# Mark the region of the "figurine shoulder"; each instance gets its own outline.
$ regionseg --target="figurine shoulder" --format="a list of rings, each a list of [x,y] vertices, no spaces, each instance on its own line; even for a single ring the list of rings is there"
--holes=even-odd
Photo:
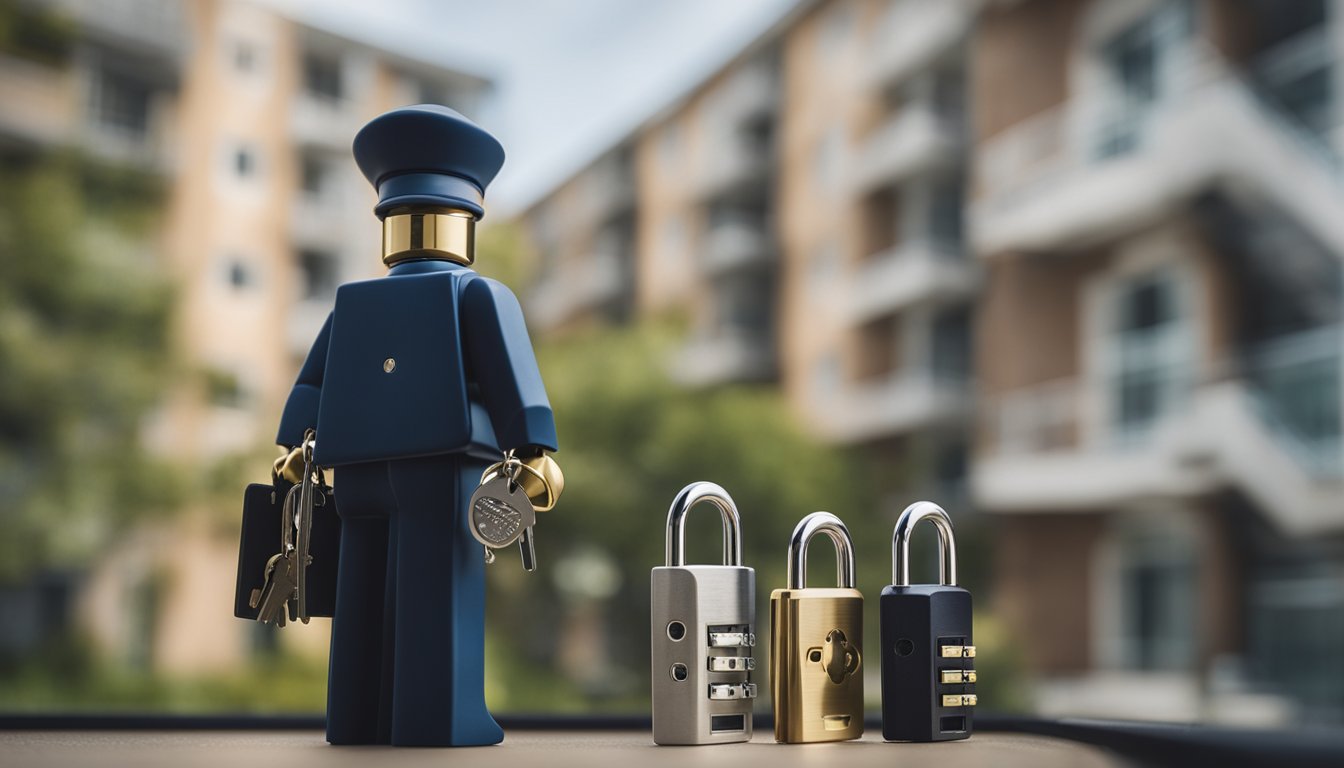
[[[512,309],[518,307],[518,300],[509,288],[502,283],[494,279],[477,275],[468,279],[462,295],[465,309],[469,312],[485,311],[497,313],[501,308],[506,307]]]

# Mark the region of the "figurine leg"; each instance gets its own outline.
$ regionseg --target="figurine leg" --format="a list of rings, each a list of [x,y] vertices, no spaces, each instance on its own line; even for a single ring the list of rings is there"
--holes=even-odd
[[[391,647],[385,644],[386,581],[389,571],[389,511],[394,503],[385,462],[337,468],[338,491],[335,496],[342,529],[336,603],[332,624],[327,715],[327,740],[333,744],[364,744],[387,743],[390,735],[390,682],[384,679],[385,666],[390,665]]]
[[[457,455],[391,461],[391,479],[397,502],[395,644],[392,743],[397,745],[458,746],[495,744],[501,741],[504,733],[486,709],[484,698],[484,572],[483,549],[468,532],[464,513],[485,464]]]

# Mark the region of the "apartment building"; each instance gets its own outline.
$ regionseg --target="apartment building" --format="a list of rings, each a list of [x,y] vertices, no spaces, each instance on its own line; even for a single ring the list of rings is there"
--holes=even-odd
[[[522,213],[543,263],[534,296],[576,294],[557,287],[591,283],[568,266],[592,257],[601,226],[574,212],[602,197],[635,231],[613,261],[628,265],[621,313],[532,313],[542,333],[666,313],[689,318],[687,347],[670,363],[689,387],[754,381],[781,388],[801,420],[823,439],[864,447],[889,469],[892,501],[928,494],[970,511],[995,534],[991,608],[1010,628],[1036,681],[1035,703],[1046,714],[1268,722],[1310,713],[1323,720],[1344,718],[1344,667],[1332,660],[1344,633],[1344,460],[1340,452],[1342,371],[1341,104],[1337,59],[1344,46],[1344,22],[1335,3],[1214,2],[1195,0],[952,2],[804,2],[714,74],[631,131],[612,152],[635,157],[619,187],[599,188],[606,155]]]
[[[1044,0],[989,7],[977,24],[971,98],[977,114],[969,233],[985,271],[976,360],[984,422],[976,437],[971,484],[979,508],[1001,516],[997,608],[1032,639],[1026,648],[1035,667],[1058,683],[1043,687],[1042,706],[1057,712],[1104,708],[1136,716],[1241,715],[1206,708],[1270,706],[1269,700],[1211,695],[1243,691],[1288,691],[1322,718],[1339,718],[1344,671],[1327,650],[1342,643],[1344,494],[1341,454],[1340,219],[1338,56],[1344,37],[1337,6],[1325,3],[1073,3]],[[1295,667],[1319,657],[1310,675]]]
[[[350,141],[365,121],[395,106],[434,101],[474,115],[489,95],[490,83],[479,75],[408,57],[281,15],[268,6],[236,0],[56,0],[27,7],[62,17],[74,31],[72,53],[61,61],[40,63],[0,53],[0,102],[23,107],[0,111],[0,133],[16,152],[70,145],[162,174],[168,192],[162,228],[144,248],[152,251],[178,284],[176,331],[187,375],[146,429],[149,443],[201,467],[226,456],[257,451],[270,443],[284,398],[342,283],[381,275],[379,224],[371,211],[376,198],[350,158]],[[201,508],[164,527],[136,532],[103,560],[80,588],[79,618],[114,659],[142,661],[172,672],[234,667],[253,649],[275,645],[274,630],[255,627],[230,616],[236,558],[236,530],[225,531]],[[325,633],[317,629],[287,635],[285,642],[325,644]],[[266,481],[268,466],[257,465],[255,480]]]

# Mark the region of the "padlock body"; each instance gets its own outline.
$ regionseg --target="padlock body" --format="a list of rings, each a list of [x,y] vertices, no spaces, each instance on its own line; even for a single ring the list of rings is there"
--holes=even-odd
[[[856,588],[811,588],[807,589],[776,589],[771,594],[771,658],[770,683],[773,694],[776,741],[790,743],[837,741],[859,738],[863,734],[864,720],[862,630],[863,597]],[[827,664],[841,664],[847,650],[853,653],[851,665],[828,670]]]
[[[944,682],[944,672],[952,676],[974,670],[975,657],[945,657],[941,649],[973,646],[971,594],[961,587],[937,585],[913,585],[904,587],[886,586],[880,597],[880,641],[883,729],[884,740],[928,742],[968,738],[972,730],[973,706],[944,706],[944,696],[974,695],[974,682]]]
[[[752,712],[755,693],[753,681],[755,630],[755,570],[738,566],[693,565],[654,567],[651,576],[651,651],[654,742],[664,745],[685,745],[741,742],[750,740],[752,733]]]

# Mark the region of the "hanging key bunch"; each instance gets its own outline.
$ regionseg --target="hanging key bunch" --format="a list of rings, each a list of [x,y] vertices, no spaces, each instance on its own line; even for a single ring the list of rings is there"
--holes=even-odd
[[[315,431],[309,428],[300,447],[287,456],[278,460],[273,470],[274,477],[296,482],[286,494],[280,520],[281,551],[267,561],[261,587],[252,590],[249,600],[250,607],[256,609],[258,621],[284,626],[287,620],[309,623],[307,575],[313,560],[311,552],[314,506],[324,506],[330,493],[323,471],[314,465]]]
[[[563,476],[554,460],[544,454],[522,460],[513,450],[505,452],[502,460],[488,467],[482,475],[481,484],[471,498],[468,512],[470,533],[485,547],[485,560],[488,565],[495,560],[494,551],[518,543],[524,569],[530,572],[537,568],[533,535],[537,512],[549,511],[554,507],[563,489]]]

